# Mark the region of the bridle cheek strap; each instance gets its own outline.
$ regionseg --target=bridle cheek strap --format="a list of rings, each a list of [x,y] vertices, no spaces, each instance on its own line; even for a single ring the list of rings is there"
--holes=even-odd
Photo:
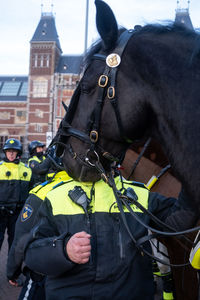
[[[107,151],[103,151],[98,145],[100,124],[102,111],[105,97],[106,97],[106,91],[108,98],[113,106],[117,122],[120,133],[120,136],[128,143],[132,142],[125,136],[122,122],[117,102],[116,93],[115,94],[116,77],[118,69],[117,67],[111,67],[107,62],[103,73],[100,77],[98,81],[98,95],[95,107],[90,117],[89,126],[88,130],[89,134],[87,134],[71,126],[72,121],[77,107],[81,91],[80,82],[74,93],[67,113],[66,114],[59,132],[60,136],[69,137],[71,136],[77,138],[83,142],[89,144],[89,148],[86,152],[85,162],[91,167],[91,162],[87,155],[89,150],[90,153],[97,153],[100,148],[102,153],[101,153],[103,157],[109,160],[118,162],[121,160],[115,157]],[[134,30],[125,30],[120,36],[116,48],[114,49],[114,53],[121,57],[126,47],[129,40],[133,34]],[[98,158],[93,164],[100,173],[105,174],[105,172]],[[92,59],[98,59],[106,61],[106,56],[101,54],[95,54]],[[109,82],[111,86],[107,88]]]
[[[106,57],[105,55],[99,54],[95,54],[92,59],[96,59],[105,60],[106,64],[103,74],[99,77],[98,84],[98,96],[95,108],[90,119],[90,127],[92,127],[90,134],[91,141],[93,144],[97,143],[99,134],[101,114],[105,97],[107,91],[107,96],[111,103],[113,107],[115,114],[120,134],[120,136],[129,144],[133,142],[130,139],[126,137],[123,126],[120,113],[118,106],[116,94],[116,77],[118,69],[118,65],[114,66],[109,65],[107,62],[108,57],[113,54],[110,54]],[[118,40],[117,47],[113,50],[114,54],[112,55],[118,55],[119,59],[121,58],[130,38],[131,38],[134,32],[133,30],[125,30],[120,36]],[[110,83],[109,87],[106,86]],[[93,119],[93,124],[91,123]],[[94,144],[93,149],[95,149]]]

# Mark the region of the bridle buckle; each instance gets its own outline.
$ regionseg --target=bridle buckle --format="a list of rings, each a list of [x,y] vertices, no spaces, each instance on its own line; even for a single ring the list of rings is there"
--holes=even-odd
[[[91,142],[96,143],[98,140],[98,132],[94,130],[93,129],[90,133],[90,138]]]
[[[98,84],[99,86],[103,88],[106,87],[106,86],[108,82],[108,76],[106,75],[102,75],[99,77]]]
[[[110,86],[107,91],[107,95],[108,99],[113,99],[115,96],[115,88],[112,86]]]

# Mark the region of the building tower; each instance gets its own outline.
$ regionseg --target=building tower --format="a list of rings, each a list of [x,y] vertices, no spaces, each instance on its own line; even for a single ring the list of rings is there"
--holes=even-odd
[[[54,97],[53,93],[54,89],[54,74],[58,65],[62,52],[55,24],[55,19],[52,12],[48,13],[42,13],[40,21],[30,42],[30,61],[28,87],[28,101],[27,110],[28,112],[26,128],[27,138],[27,142],[34,140],[39,140],[46,143],[46,136],[53,133],[54,107]]]
[[[188,7],[186,8],[181,8],[180,1],[177,1],[177,6],[175,18],[175,23],[180,24],[186,27],[191,30],[195,30],[194,29],[189,13],[189,7],[190,1],[187,1],[188,5]]]

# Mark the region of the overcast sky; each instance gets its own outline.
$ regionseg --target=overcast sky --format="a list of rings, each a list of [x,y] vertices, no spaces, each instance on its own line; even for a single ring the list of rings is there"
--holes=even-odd
[[[82,54],[84,50],[85,28],[86,4],[86,0],[1,0],[1,6],[0,29],[1,40],[0,55],[0,75],[28,75],[30,43],[32,37],[41,17],[41,9],[45,12],[51,12],[53,2],[53,12],[55,15],[56,25],[63,54]],[[139,24],[143,25],[150,22],[160,22],[164,20],[174,20],[175,16],[175,11],[177,7],[177,0],[106,0],[113,10],[119,24],[129,28],[133,28],[135,24]],[[95,9],[94,0],[89,0],[89,19],[88,46],[98,37],[95,25]],[[190,16],[193,23],[194,27],[200,27],[200,0],[191,0],[189,7]],[[179,0],[179,6],[182,8],[188,8],[188,0]],[[43,3],[43,9],[41,6]]]

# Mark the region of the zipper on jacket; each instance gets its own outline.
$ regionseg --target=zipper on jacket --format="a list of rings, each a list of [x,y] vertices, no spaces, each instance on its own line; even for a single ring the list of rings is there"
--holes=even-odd
[[[119,247],[120,257],[122,260],[125,256],[124,253],[124,249],[123,245],[122,236],[120,225],[120,221],[118,218],[119,233],[118,231],[119,243]]]

